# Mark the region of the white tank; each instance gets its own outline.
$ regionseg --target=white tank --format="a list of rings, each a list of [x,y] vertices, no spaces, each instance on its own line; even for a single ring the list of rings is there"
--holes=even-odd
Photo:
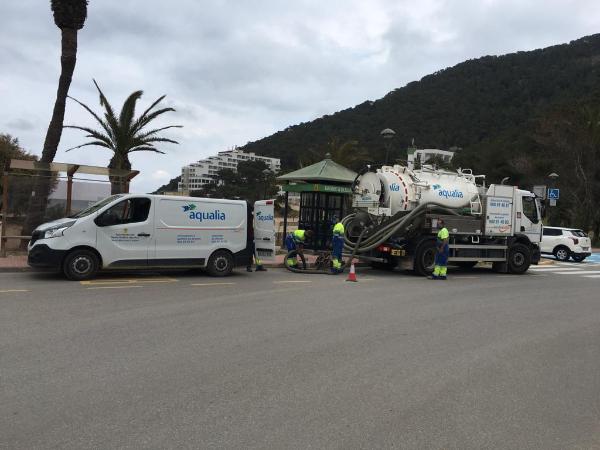
[[[451,208],[472,208],[475,214],[481,212],[479,190],[475,182],[475,177],[470,173],[459,172],[455,173],[425,168],[413,171],[403,166],[396,165],[394,166],[385,166],[375,172],[369,172],[362,175],[355,190],[354,206],[369,208],[370,212],[375,208],[386,214],[393,215],[401,211],[409,211],[421,204],[431,202]]]

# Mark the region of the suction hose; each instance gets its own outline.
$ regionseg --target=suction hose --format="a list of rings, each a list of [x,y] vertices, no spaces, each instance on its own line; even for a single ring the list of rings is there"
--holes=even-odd
[[[371,235],[367,237],[364,243],[361,242],[361,238],[368,227],[364,228],[356,244],[350,240],[346,235],[345,238],[345,249],[358,253],[365,253],[375,248],[388,240],[394,235],[404,230],[413,223],[415,218],[426,209],[432,207],[456,215],[460,215],[455,211],[449,209],[444,205],[432,202],[419,206],[404,216],[398,218],[385,225]],[[355,218],[355,214],[351,214],[342,220],[345,227]]]

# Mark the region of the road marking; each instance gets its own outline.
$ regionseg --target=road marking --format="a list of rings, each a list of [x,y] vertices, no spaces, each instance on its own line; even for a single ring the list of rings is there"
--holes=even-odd
[[[537,272],[548,272],[567,271],[576,271],[581,269],[574,268],[554,267],[531,267],[528,269]]]
[[[448,278],[455,279],[476,279],[480,277],[476,276],[452,276]]]
[[[600,278],[600,275],[585,275],[582,277],[589,278]]]
[[[106,289],[122,289],[137,288],[141,288],[145,286],[137,285],[128,285],[126,286],[103,286],[89,287],[85,289],[89,290]]]
[[[567,274],[571,275],[590,274],[600,274],[600,271],[586,270],[574,270],[576,271],[560,272],[554,272],[554,274]]]
[[[30,292],[29,290],[23,289],[10,289],[6,290],[0,290],[0,293],[11,293],[26,292]]]
[[[189,284],[192,286],[218,286],[233,285],[237,284],[234,282],[224,282],[220,283],[195,283]]]
[[[311,283],[311,281],[309,280],[286,280],[282,281],[273,281],[274,284],[279,284],[296,283]]]
[[[92,285],[100,285],[123,284],[127,284],[150,283],[173,283],[179,281],[176,279],[168,278],[154,279],[148,278],[150,279],[101,279],[85,281],[81,281],[80,283],[85,286]]]

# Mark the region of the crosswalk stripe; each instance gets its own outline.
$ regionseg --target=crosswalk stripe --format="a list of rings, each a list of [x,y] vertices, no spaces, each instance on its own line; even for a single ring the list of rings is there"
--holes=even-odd
[[[530,267],[530,270],[544,272],[566,271],[576,271],[581,269],[574,268],[554,267]]]
[[[600,274],[598,275],[585,275],[582,277],[589,278],[600,278]]]

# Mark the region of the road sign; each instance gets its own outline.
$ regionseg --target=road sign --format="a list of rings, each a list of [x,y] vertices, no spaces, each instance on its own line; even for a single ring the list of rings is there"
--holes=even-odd
[[[557,201],[555,200],[557,199],[551,198],[549,201],[549,206],[556,206]]]
[[[536,196],[537,197],[543,199],[541,200],[546,200],[547,185],[534,185],[533,187],[533,191]]]
[[[550,188],[552,189],[548,189],[548,198],[551,199],[558,200],[559,198],[559,189],[555,188]]]

